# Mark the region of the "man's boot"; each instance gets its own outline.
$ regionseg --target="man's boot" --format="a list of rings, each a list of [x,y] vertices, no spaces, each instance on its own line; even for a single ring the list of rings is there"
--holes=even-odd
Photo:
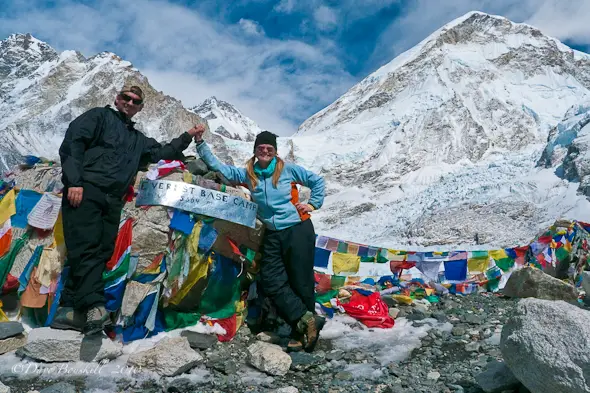
[[[84,327],[84,335],[91,335],[102,332],[104,328],[111,325],[110,314],[106,310],[104,306],[101,305],[90,308],[87,312],[86,317],[86,323]]]
[[[287,352],[298,352],[304,349],[304,343],[305,339],[304,334],[297,332],[299,331],[293,330],[291,336],[290,340],[287,346]]]
[[[297,325],[299,332],[305,334],[307,342],[304,348],[306,352],[313,352],[317,343],[321,331],[325,323],[325,318],[314,314],[308,311],[300,320]]]
[[[74,330],[82,332],[86,321],[85,318],[84,313],[77,311],[72,307],[59,307],[50,326],[51,328],[65,330]]]

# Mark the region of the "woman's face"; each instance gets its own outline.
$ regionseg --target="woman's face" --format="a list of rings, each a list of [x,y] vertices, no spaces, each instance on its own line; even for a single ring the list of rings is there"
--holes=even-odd
[[[260,163],[260,164],[264,166],[269,164],[276,155],[277,152],[273,146],[268,144],[262,144],[257,146],[255,152],[255,156]]]

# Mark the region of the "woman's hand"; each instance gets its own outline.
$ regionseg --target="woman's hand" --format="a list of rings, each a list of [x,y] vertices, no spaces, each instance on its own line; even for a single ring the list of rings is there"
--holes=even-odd
[[[197,142],[202,140],[202,137],[206,129],[204,125],[203,124],[200,124],[196,125],[188,131],[189,135],[191,135],[195,140]]]
[[[295,206],[300,213],[309,213],[313,211],[313,208],[308,204],[301,203],[297,203]]]

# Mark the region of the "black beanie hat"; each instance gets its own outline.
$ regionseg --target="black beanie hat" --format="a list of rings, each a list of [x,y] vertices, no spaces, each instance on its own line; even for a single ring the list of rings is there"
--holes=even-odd
[[[274,134],[268,131],[263,131],[256,136],[254,147],[254,150],[256,150],[257,146],[265,144],[272,145],[277,151],[277,143],[276,141],[277,135]]]

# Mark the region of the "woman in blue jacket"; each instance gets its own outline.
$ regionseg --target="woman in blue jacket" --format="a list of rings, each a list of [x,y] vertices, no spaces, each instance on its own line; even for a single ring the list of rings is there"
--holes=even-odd
[[[257,135],[254,147],[254,155],[246,164],[246,168],[239,168],[221,163],[203,140],[201,131],[195,137],[198,154],[210,169],[221,173],[232,183],[245,185],[251,192],[252,199],[258,206],[258,217],[266,226],[261,249],[262,254],[260,277],[263,293],[272,300],[281,316],[291,325],[293,334],[287,350],[294,351],[304,349],[309,352],[313,351],[319,337],[319,333],[325,323],[325,319],[315,314],[314,277],[315,232],[309,213],[321,207],[324,199],[324,182],[323,178],[295,164],[284,162],[277,154],[276,135],[266,131]],[[297,183],[311,188],[311,195],[308,205],[298,202]]]

